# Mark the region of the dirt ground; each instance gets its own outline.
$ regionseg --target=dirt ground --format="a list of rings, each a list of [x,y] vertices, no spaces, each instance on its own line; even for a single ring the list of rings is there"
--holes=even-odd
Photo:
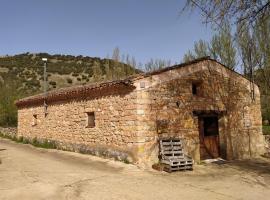
[[[152,170],[138,169],[136,166],[115,161],[77,153],[54,150],[49,150],[36,148],[29,145],[17,144],[4,139],[0,139],[0,158],[3,162],[0,165],[0,199],[28,199],[54,199],[58,200],[65,199],[118,199],[136,199],[140,200],[145,199],[149,200],[170,199],[206,200],[219,199],[219,200],[230,199],[257,200],[270,199],[270,160],[266,160],[262,159],[249,161],[236,161],[223,164],[218,164],[196,165],[194,171],[178,172],[169,174],[165,172],[159,172]]]

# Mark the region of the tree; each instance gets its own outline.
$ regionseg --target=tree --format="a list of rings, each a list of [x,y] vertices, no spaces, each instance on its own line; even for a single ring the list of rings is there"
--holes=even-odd
[[[270,45],[270,18],[261,21],[257,21],[253,30],[247,28],[249,27],[245,24],[241,25],[242,32],[238,33],[237,38],[238,49],[242,63],[244,74],[249,77],[254,73],[255,74],[255,78],[257,82],[261,87],[261,91],[264,93],[268,93],[268,88],[270,88],[270,49],[269,51]]]
[[[106,59],[105,62],[104,66],[106,75],[106,79],[108,80],[112,80],[113,78],[113,70],[111,68],[110,63],[108,59]]]
[[[146,62],[145,66],[145,70],[148,72],[149,72],[161,69],[165,67],[170,66],[171,62],[170,60],[156,59],[150,59],[150,61]]]
[[[116,48],[114,48],[112,55],[112,59],[115,61],[120,62],[120,50],[117,46]]]
[[[189,51],[184,55],[183,60],[183,62],[188,62],[192,60],[196,59],[196,57],[191,50],[187,50]]]
[[[238,27],[239,30],[242,26],[242,31],[237,35],[237,39],[238,49],[240,56],[243,68],[243,71],[244,75],[248,77],[251,76],[252,71],[255,65],[256,66],[258,62],[258,52],[256,46],[256,44],[253,39],[254,39],[254,37],[248,28],[245,24],[242,25]]]
[[[125,74],[126,76],[132,74],[133,74],[137,71],[136,70],[137,65],[135,57],[133,55],[132,57],[128,54],[125,55],[124,53],[122,57],[124,57],[123,63],[127,64],[123,67],[125,67]]]
[[[233,69],[236,67],[236,49],[234,45],[233,46],[233,41],[230,33],[231,31],[230,26],[228,25],[223,29],[222,29],[215,34],[212,38],[209,44],[207,41],[199,40],[200,41],[194,43],[194,47],[193,51],[188,51],[186,55],[185,53],[184,58],[183,57],[184,62],[190,61],[194,59],[203,57],[208,56],[219,61],[225,65]]]
[[[199,41],[194,43],[194,47],[192,51],[190,50],[185,54],[183,58],[184,62],[188,62],[198,58],[207,57],[205,56],[210,56],[209,45],[206,41],[200,40]]]
[[[253,40],[256,45],[257,59],[257,64],[254,73],[254,77],[255,81],[260,87],[261,95],[262,109],[263,119],[268,119],[270,122],[270,18],[266,18],[265,20],[259,21],[256,24],[254,30],[253,36]]]
[[[209,46],[206,41],[200,40],[194,44],[194,52],[197,58],[209,56]]]
[[[103,76],[100,64],[98,62],[94,61],[93,66],[93,81],[97,82],[101,80],[102,78],[102,74]]]
[[[221,0],[217,1],[209,0],[187,0],[185,6],[183,10],[194,10],[195,8],[200,10],[205,23],[210,23],[219,28],[222,26],[224,22],[228,22],[232,24],[238,25],[244,22],[248,27],[252,29],[253,25],[259,20],[259,21],[266,16],[269,16],[270,10],[270,0]]]
[[[231,29],[228,23],[227,22],[225,26],[224,24],[224,28],[219,30],[212,38],[209,46],[210,56],[217,60],[218,60],[225,65],[231,68],[231,69],[235,69],[236,65],[236,48],[234,47],[233,40],[231,33]]]
[[[134,69],[137,67],[137,63],[135,58],[136,57],[132,56],[130,64]]]
[[[4,83],[0,82],[0,126],[16,126],[17,122],[17,109],[14,103],[15,101],[21,97],[20,93],[21,92],[17,90],[17,85],[14,80],[6,79]]]

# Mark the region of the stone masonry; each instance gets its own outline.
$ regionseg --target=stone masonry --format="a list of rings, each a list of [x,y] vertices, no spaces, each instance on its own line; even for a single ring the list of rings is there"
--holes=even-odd
[[[46,99],[41,95],[27,98],[18,101],[18,135],[31,139],[36,138],[40,140],[45,139],[56,141],[59,148],[105,156],[113,157],[117,159],[135,163],[139,165],[149,165],[158,162],[158,139],[161,137],[172,136],[184,138],[186,153],[196,161],[200,161],[200,149],[198,123],[198,112],[219,112],[219,135],[221,156],[227,159],[240,159],[259,156],[265,152],[262,131],[262,124],[260,106],[260,94],[257,86],[252,84],[248,80],[217,62],[208,58],[204,58],[150,73],[137,75],[127,79],[130,83],[123,83],[105,84],[101,87],[93,87],[76,90],[76,88],[67,89],[62,92],[52,91],[47,98],[48,109],[45,116],[43,103]],[[90,111],[95,113],[95,127],[87,128],[87,115]],[[199,83],[199,93],[195,97],[192,93],[192,83]],[[252,91],[254,87],[254,98]]]

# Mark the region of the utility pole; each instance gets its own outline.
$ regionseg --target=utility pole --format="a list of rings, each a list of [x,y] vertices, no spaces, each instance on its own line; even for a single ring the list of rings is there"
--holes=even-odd
[[[43,73],[44,79],[44,114],[46,118],[47,112],[47,106],[48,108],[47,101],[47,58],[42,58],[42,60],[44,63],[44,75]]]

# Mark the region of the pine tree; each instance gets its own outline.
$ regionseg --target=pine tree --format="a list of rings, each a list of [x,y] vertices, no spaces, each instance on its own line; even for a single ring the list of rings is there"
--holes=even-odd
[[[94,60],[93,67],[93,80],[94,82],[98,82],[98,81],[102,80],[102,74],[103,76],[101,68],[100,63],[99,63],[95,61]]]

